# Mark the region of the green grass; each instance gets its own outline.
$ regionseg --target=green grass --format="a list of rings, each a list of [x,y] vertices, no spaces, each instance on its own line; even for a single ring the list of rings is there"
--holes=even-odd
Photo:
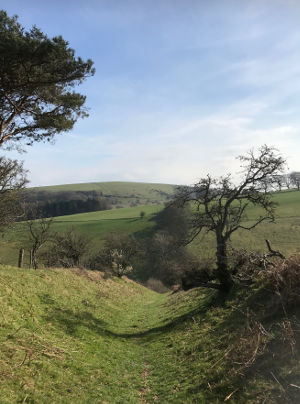
[[[85,213],[73,215],[64,216],[56,217],[55,220],[57,222],[83,222],[106,220],[110,220],[127,219],[129,218],[134,219],[140,219],[140,212],[144,210],[146,214],[143,220],[149,219],[149,215],[153,215],[160,211],[165,206],[162,204],[158,205],[150,205],[116,209],[89,213]]]
[[[61,232],[65,231],[70,227],[74,227],[77,231],[90,236],[92,240],[91,247],[91,252],[97,252],[102,248],[105,236],[109,230],[114,229],[121,232],[131,232],[137,237],[141,238],[150,237],[154,231],[154,217],[157,212],[165,206],[163,205],[149,205],[142,206],[89,213],[59,217],[55,218],[52,228],[55,231]],[[0,240],[0,263],[13,266],[17,265],[19,249],[23,247],[18,241],[18,226],[15,230],[7,232],[2,240]],[[24,260],[24,267],[29,267],[29,251],[25,251]],[[141,209],[146,212],[146,216],[142,220],[140,216]]]
[[[225,301],[223,296],[214,291],[197,289],[172,295],[159,295],[140,286],[117,279],[104,280],[101,274],[76,270],[20,270],[10,267],[2,267],[0,271],[0,400],[1,404],[22,403],[46,404],[70,403],[75,404],[156,403],[160,404],[223,403],[231,393],[229,403],[297,403],[300,399],[300,390],[291,385],[299,386],[300,368],[297,342],[292,353],[287,334],[277,334],[284,319],[280,310],[274,317],[274,309],[270,304],[273,295],[269,288],[260,283],[246,289],[235,288]],[[263,322],[264,329],[272,336],[267,338],[262,335],[259,349],[255,351],[255,340],[248,332],[258,322]],[[254,360],[248,365],[235,363],[242,361],[247,351]],[[243,340],[253,342],[241,352],[237,349]],[[299,309],[287,313],[299,317]],[[247,307],[252,310],[247,318]]]
[[[0,377],[0,403],[11,403],[25,402],[32,403],[137,403],[143,363],[143,349],[126,335],[136,332],[135,326],[140,319],[138,314],[143,303],[149,300],[157,301],[162,297],[144,288],[127,284],[123,281],[102,280],[98,273],[89,275],[68,271],[19,271],[13,268],[2,268],[0,274],[1,291],[0,308],[0,360],[1,364]]]
[[[273,200],[278,203],[278,207],[276,209],[276,216],[280,218],[295,217],[300,217],[300,192],[296,190],[289,191],[285,191],[279,192],[273,194]],[[259,209],[255,206],[248,206],[247,213],[250,220],[255,218],[259,216]]]
[[[137,236],[143,238],[151,236],[154,230],[154,216],[165,205],[147,205],[130,208],[115,209],[107,211],[89,213],[59,217],[55,218],[55,222],[52,228],[56,231],[65,231],[69,226],[73,226],[80,232],[91,235],[92,241],[92,251],[96,251],[101,248],[105,236],[110,229],[115,229],[124,232],[131,232]],[[265,238],[269,239],[276,250],[278,249],[286,255],[300,248],[300,192],[296,191],[291,191],[274,194],[274,201],[279,203],[277,210],[277,218],[275,223],[264,222],[256,228],[250,232],[241,230],[234,233],[232,237],[232,243],[235,248],[244,248],[248,250],[252,249],[262,251],[266,250]],[[18,250],[21,246],[17,242],[17,232],[10,232],[0,241],[0,262],[7,265],[16,265],[18,258]],[[192,252],[199,256],[214,256],[215,252],[215,237],[211,234],[200,243],[196,240],[188,247]],[[258,208],[252,206],[247,209],[248,221],[244,223],[247,225],[251,224],[254,218],[258,217],[260,213]],[[141,220],[139,215],[142,210],[146,212],[145,218]],[[25,260],[29,261],[28,256]],[[7,243],[9,240],[11,244]]]

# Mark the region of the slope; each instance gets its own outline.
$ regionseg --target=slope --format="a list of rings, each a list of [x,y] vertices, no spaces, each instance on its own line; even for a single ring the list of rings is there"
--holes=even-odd
[[[70,184],[38,187],[34,190],[52,192],[67,191],[102,191],[103,196],[111,198],[112,197],[116,199],[115,203],[124,205],[128,205],[131,203],[139,203],[143,204],[150,203],[162,203],[171,198],[174,193],[175,185],[170,184],[150,183],[128,182],[120,182],[98,182],[86,183]]]
[[[260,279],[249,288],[236,287],[226,299],[214,291],[197,289],[172,295],[159,295],[131,282],[117,279],[103,279],[101,273],[79,270],[52,270],[24,271],[4,266],[0,271],[1,294],[0,299],[0,402],[4,404],[19,403],[50,404],[67,403],[77,404],[154,403],[164,404],[219,403],[226,401],[237,404],[248,403],[278,403],[287,404],[298,403],[300,398],[299,333],[299,308],[281,310],[280,299],[271,286]]]

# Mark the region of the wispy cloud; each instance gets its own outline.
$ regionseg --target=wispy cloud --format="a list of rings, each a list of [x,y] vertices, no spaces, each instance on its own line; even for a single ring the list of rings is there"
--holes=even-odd
[[[120,180],[178,183],[191,183],[210,172],[215,175],[239,171],[236,156],[264,144],[274,145],[285,155],[290,157],[290,168],[299,170],[300,130],[300,78],[299,63],[300,57],[299,2],[295,0],[196,1],[167,0],[162,2],[127,0],[86,1],[59,2],[45,3],[43,9],[36,7],[36,0],[29,0],[25,3],[20,0],[3,0],[3,6],[12,16],[16,11],[27,28],[35,24],[51,35],[62,34],[76,50],[77,54],[94,59],[97,71],[96,76],[85,82],[78,90],[87,95],[87,105],[90,109],[90,117],[77,122],[72,132],[59,137],[54,147],[37,143],[24,157],[33,183],[40,185],[91,181]]]

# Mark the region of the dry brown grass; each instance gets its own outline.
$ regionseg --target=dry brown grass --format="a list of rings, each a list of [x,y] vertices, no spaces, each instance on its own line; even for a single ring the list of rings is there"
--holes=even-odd
[[[283,308],[295,306],[299,305],[300,301],[300,253],[293,253],[291,256],[283,260],[275,260],[275,266],[265,271],[261,271],[260,274],[275,288],[277,296],[277,300],[279,301]]]

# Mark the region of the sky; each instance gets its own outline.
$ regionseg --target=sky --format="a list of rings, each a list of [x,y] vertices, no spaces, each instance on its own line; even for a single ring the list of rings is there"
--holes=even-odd
[[[216,176],[238,172],[240,167],[236,157],[265,144],[276,147],[288,162],[287,172],[300,169],[300,0],[50,0],[1,0],[1,7],[11,16],[17,14],[21,25],[28,29],[35,25],[50,37],[62,35],[81,58],[93,60],[96,71],[94,77],[89,78],[76,90],[87,96],[86,105],[89,109],[89,118],[79,120],[70,132],[58,136],[54,145],[36,143],[23,154],[5,151],[7,157],[23,160],[29,172],[30,186],[40,186],[83,182],[126,181],[178,184],[191,184],[209,174]]]

